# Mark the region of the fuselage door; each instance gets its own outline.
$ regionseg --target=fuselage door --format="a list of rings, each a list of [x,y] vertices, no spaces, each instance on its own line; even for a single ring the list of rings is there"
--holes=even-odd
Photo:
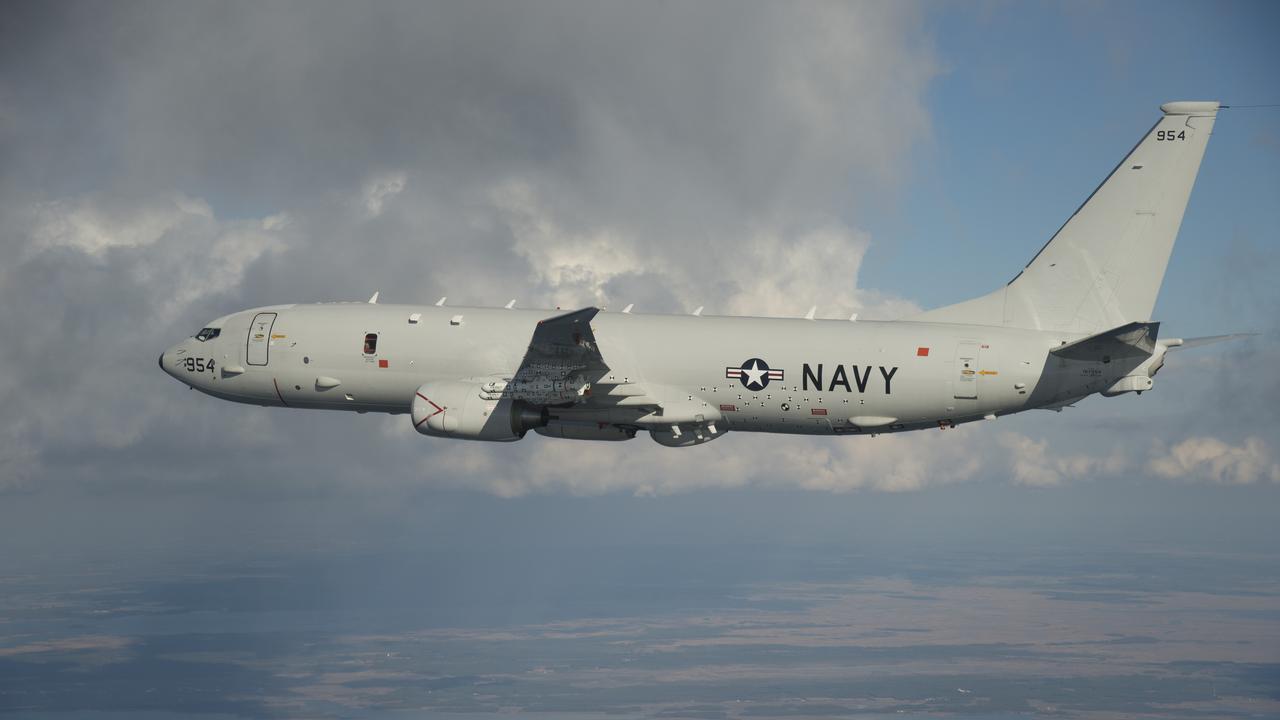
[[[978,395],[978,386],[980,351],[980,343],[965,341],[958,344],[956,356],[956,372],[954,397],[962,399],[976,399]]]
[[[246,362],[250,365],[267,366],[272,327],[276,319],[276,313],[260,313],[255,316],[250,325],[247,341]]]

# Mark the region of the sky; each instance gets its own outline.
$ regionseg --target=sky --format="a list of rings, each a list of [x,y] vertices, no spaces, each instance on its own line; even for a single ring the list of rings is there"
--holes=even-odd
[[[77,558],[92,527],[106,543],[172,537],[175,554],[196,540],[234,545],[259,532],[324,544],[437,522],[462,534],[468,522],[513,539],[525,525],[642,533],[641,526],[582,524],[582,512],[622,518],[635,511],[688,540],[735,537],[733,516],[682,512],[723,498],[764,537],[840,538],[839,521],[804,529],[804,517],[827,507],[894,507],[932,517],[940,503],[1006,519],[1033,516],[1059,504],[1082,512],[1111,503],[1205,525],[1205,536],[1229,537],[1240,521],[1263,543],[1277,539],[1256,516],[1280,489],[1280,381],[1276,378],[1280,203],[1280,109],[1229,109],[1220,114],[1156,310],[1163,337],[1259,332],[1252,340],[1176,354],[1144,397],[1094,398],[1062,413],[1037,412],[949,432],[846,439],[736,435],[703,447],[673,451],[646,440],[603,445],[533,438],[505,446],[421,439],[401,416],[378,417],[234,406],[189,391],[154,368],[157,353],[219,315],[263,304],[382,298],[384,302],[548,306],[636,306],[636,312],[799,316],[816,303],[820,316],[889,319],[985,293],[1014,275],[1158,116],[1162,101],[1212,99],[1239,105],[1280,103],[1274,33],[1280,14],[1272,3],[542,3],[20,3],[5,11],[0,36],[0,329],[0,506],[10,547],[57,547]],[[787,519],[771,515],[780,496],[797,504]],[[1009,533],[1034,532],[1035,523],[1014,522]]]

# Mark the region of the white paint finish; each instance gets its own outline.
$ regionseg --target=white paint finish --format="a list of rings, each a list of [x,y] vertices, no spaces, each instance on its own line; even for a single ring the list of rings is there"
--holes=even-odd
[[[815,308],[799,319],[690,315],[668,316],[601,312],[592,307],[570,312],[505,308],[444,308],[445,298],[428,307],[359,303],[272,306],[226,316],[207,326],[223,329],[217,339],[182,341],[160,357],[165,371],[206,394],[240,403],[410,414],[420,433],[469,439],[514,440],[532,428],[547,436],[577,439],[626,439],[643,429],[664,446],[683,447],[706,443],[729,430],[832,435],[942,428],[1037,408],[1060,409],[1088,395],[1146,391],[1174,341],[1157,341],[1158,324],[1146,323],[1213,119],[1206,104],[1176,103],[1166,107],[1167,115],[1012,284],[987,296],[900,322],[818,321]],[[217,361],[223,372],[196,372],[185,365],[191,357]],[[363,353],[364,337],[378,334],[377,353]],[[1177,132],[1174,140],[1152,140],[1160,130]]]
[[[630,382],[600,388],[571,412],[582,419],[642,424],[656,402],[682,423],[722,416],[730,429],[822,433],[854,416],[894,417],[911,426],[927,426],[947,417],[959,423],[991,412],[1026,409],[1030,395],[1019,395],[1012,385],[1020,381],[1035,390],[1052,348],[1071,338],[1006,329],[925,324],[757,318],[601,314],[591,322],[602,357],[611,364],[609,374],[626,373]],[[536,323],[563,314],[553,311],[468,308],[466,325],[450,326],[451,309],[359,304],[298,305],[276,314],[275,331],[289,340],[273,347],[270,366],[252,366],[241,376],[214,383],[167,368],[200,390],[234,401],[302,407],[407,412],[416,387],[426,382],[510,378],[521,365]],[[984,369],[1001,372],[1001,381],[979,397],[952,406],[950,391],[954,362],[942,351],[976,335],[982,337]],[[781,374],[759,390],[750,390],[725,372],[757,357]],[[359,400],[341,401],[313,389],[319,376],[342,378],[343,389]],[[379,335],[377,356],[363,355],[363,337],[373,331]],[[1054,394],[1071,393],[1072,383],[1053,375]],[[423,322],[413,327],[402,322],[408,311],[421,313]],[[813,409],[827,410],[826,425],[811,420]],[[227,341],[227,332],[197,350]],[[926,358],[917,355],[920,346],[934,349]],[[1035,357],[1030,366],[1011,359]],[[721,413],[722,403],[736,409]]]

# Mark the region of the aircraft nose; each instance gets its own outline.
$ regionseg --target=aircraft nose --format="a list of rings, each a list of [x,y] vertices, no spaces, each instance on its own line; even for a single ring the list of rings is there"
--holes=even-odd
[[[161,353],[158,359],[158,364],[161,370],[172,377],[180,379],[173,365],[173,360],[175,356],[175,349],[179,346],[174,346]]]

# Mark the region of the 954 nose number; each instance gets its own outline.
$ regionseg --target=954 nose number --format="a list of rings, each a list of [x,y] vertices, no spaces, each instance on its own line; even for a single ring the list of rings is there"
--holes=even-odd
[[[206,372],[213,373],[215,369],[215,361],[211,359],[188,357],[179,364],[187,371],[191,373],[202,373]]]

